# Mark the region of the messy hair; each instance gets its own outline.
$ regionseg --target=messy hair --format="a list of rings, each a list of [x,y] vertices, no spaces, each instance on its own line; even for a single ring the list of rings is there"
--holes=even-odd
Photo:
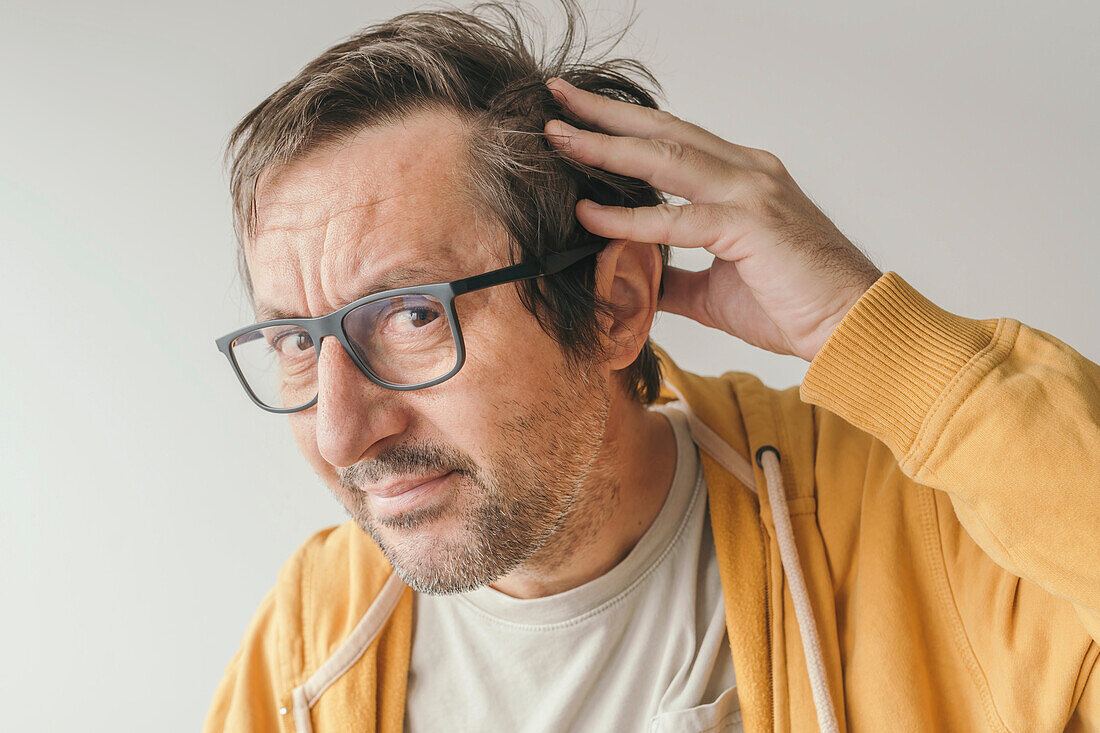
[[[588,59],[587,24],[576,0],[559,0],[566,18],[560,41],[540,49],[532,48],[524,22],[539,27],[520,3],[482,2],[465,11],[452,7],[408,12],[366,28],[325,51],[248,113],[232,131],[226,149],[240,272],[249,299],[253,299],[244,248],[255,232],[255,192],[258,178],[324,145],[342,140],[369,125],[396,122],[413,112],[431,109],[453,110],[467,124],[465,177],[475,209],[501,224],[508,235],[511,262],[540,261],[549,253],[605,240],[583,229],[573,212],[580,197],[615,206],[650,206],[666,201],[664,195],[648,183],[585,165],[555,150],[544,135],[544,123],[556,117],[582,129],[597,129],[572,115],[544,84],[555,75],[584,90],[655,109],[654,94],[663,90],[644,65],[633,59],[606,57],[634,22],[632,16],[603,53]],[[554,276],[518,283],[520,299],[576,366],[601,355],[600,317],[610,315],[610,305],[595,294],[595,258],[587,258]],[[659,394],[661,368],[648,338],[636,360],[621,373],[628,393],[644,404],[653,403]],[[669,263],[669,247],[658,245],[663,263]]]

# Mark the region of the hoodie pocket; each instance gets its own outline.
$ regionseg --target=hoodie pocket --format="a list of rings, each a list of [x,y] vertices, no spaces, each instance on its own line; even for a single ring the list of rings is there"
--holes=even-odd
[[[736,684],[725,691],[712,703],[682,710],[661,713],[651,718],[646,733],[740,733],[743,729]]]

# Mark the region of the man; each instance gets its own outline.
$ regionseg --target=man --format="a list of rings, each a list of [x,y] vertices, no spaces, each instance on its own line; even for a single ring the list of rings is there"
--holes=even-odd
[[[976,320],[943,311],[892,272],[882,273],[815,208],[773,154],[734,144],[661,111],[634,76],[652,78],[632,62],[580,63],[570,46],[577,10],[566,3],[570,33],[551,61],[534,60],[510,11],[409,13],[368,29],[324,53],[244,118],[230,140],[232,190],[242,263],[259,321],[218,340],[254,403],[287,416],[298,446],[353,519],[315,534],[289,559],[261,604],[215,694],[206,730],[375,730],[1096,730],[1100,723],[1100,549],[1100,368],[1054,337],[1008,318]],[[706,379],[682,371],[647,339],[657,308],[687,316],[770,351],[802,357],[811,363],[800,389],[772,390],[747,373]],[[666,266],[668,246],[704,247],[716,257],[708,271],[689,274]],[[690,200],[680,208],[663,203],[661,191]]]

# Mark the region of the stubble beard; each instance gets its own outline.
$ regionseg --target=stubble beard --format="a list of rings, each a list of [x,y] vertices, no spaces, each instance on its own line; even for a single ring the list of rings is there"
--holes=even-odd
[[[445,445],[426,443],[398,445],[375,458],[340,470],[341,485],[349,498],[344,504],[360,528],[370,535],[403,580],[416,591],[436,595],[466,592],[496,581],[520,567],[535,573],[549,573],[568,561],[597,532],[618,501],[619,487],[613,480],[597,479],[592,470],[604,441],[610,403],[606,381],[586,376],[554,387],[547,399],[537,403],[509,403],[509,418],[500,424],[496,449],[488,467],[480,466],[467,454]],[[388,476],[441,473],[453,470],[457,476],[447,501],[412,510],[395,517],[373,517],[361,485]],[[446,539],[436,536],[425,528],[449,515],[462,528]]]

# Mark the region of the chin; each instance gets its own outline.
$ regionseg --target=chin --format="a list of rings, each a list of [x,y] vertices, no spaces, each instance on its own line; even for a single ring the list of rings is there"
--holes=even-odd
[[[363,511],[355,517],[360,527],[371,536],[388,557],[407,560],[419,557],[430,557],[445,547],[461,546],[469,540],[465,535],[465,524],[453,511],[447,512],[448,506],[444,504],[420,508],[380,519]]]
[[[372,535],[387,559],[404,582],[417,591],[434,595],[444,595],[471,590],[485,584],[484,569],[478,567],[478,563],[473,562],[463,538],[443,537],[429,530],[393,530],[383,527],[381,532]]]

